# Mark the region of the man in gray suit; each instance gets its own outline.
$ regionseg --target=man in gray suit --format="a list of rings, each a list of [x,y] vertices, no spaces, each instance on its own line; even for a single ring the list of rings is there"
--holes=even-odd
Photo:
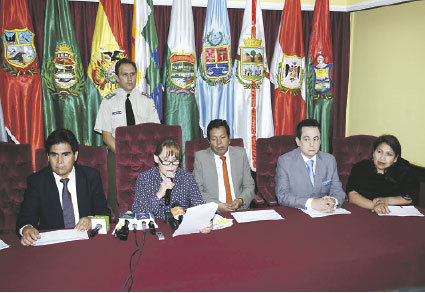
[[[275,182],[275,192],[280,205],[311,210],[315,210],[326,213],[333,212],[335,208],[343,203],[345,196],[337,171],[336,161],[333,155],[319,151],[321,140],[320,125],[315,119],[307,119],[302,121],[297,125],[296,132],[296,141],[298,148],[280,156],[277,163]]]
[[[218,211],[223,212],[234,211],[238,209],[244,209],[248,208],[254,196],[255,183],[252,177],[246,152],[244,148],[229,146],[230,142],[230,130],[226,120],[216,119],[210,122],[207,128],[207,134],[210,145],[208,149],[199,151],[195,153],[194,169],[193,173],[197,182],[204,200],[207,202],[214,202],[218,203]]]

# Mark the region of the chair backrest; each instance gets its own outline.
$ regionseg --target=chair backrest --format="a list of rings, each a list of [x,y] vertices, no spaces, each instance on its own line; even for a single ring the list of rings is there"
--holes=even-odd
[[[186,171],[189,172],[193,172],[194,166],[194,157],[196,152],[200,150],[206,149],[209,147],[209,143],[207,138],[203,138],[200,140],[186,141],[185,146],[185,161]],[[242,138],[236,138],[230,140],[230,145],[244,147],[244,143]]]
[[[351,169],[354,164],[362,160],[370,158],[372,154],[372,146],[377,137],[368,135],[354,135],[354,136],[334,138],[333,141],[333,154],[336,158],[339,177],[345,191],[349,175],[350,175]]]
[[[119,205],[119,211],[124,212],[131,210],[134,199],[136,181],[139,174],[155,165],[153,156],[158,143],[167,137],[173,137],[177,139],[181,146],[182,140],[182,131],[180,126],[172,126],[154,123],[144,123],[139,125],[120,127],[116,128],[116,134],[115,138],[116,146],[116,174],[117,198]]]
[[[102,146],[93,146],[79,145],[79,149],[77,162],[78,164],[95,168],[99,171],[101,177],[103,189],[107,199],[108,185],[107,157],[106,147]],[[45,150],[43,149],[37,149],[35,152],[35,160],[36,172],[48,166],[48,162]]]
[[[257,139],[257,161],[256,174],[258,193],[261,197],[263,197],[267,204],[271,206],[277,205],[277,199],[275,193],[275,180],[277,161],[279,156],[296,148],[295,136],[289,135],[282,135],[280,136],[275,136],[268,138],[261,138]]]
[[[16,226],[16,222],[20,207],[24,197],[24,192],[26,188],[27,177],[32,173],[32,161],[30,144],[16,144],[0,142],[0,230],[15,230]]]

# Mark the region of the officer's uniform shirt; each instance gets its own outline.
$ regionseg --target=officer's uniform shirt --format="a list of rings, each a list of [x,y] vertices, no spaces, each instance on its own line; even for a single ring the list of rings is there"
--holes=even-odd
[[[126,110],[125,103],[127,96],[127,92],[120,87],[104,98],[100,106],[95,125],[94,130],[100,133],[104,131],[110,132],[115,139],[115,131],[117,127],[123,126],[127,126]],[[133,111],[135,118],[135,124],[147,123],[149,122],[160,123],[155,105],[153,99],[141,92],[135,87],[130,94],[129,98],[132,104]]]

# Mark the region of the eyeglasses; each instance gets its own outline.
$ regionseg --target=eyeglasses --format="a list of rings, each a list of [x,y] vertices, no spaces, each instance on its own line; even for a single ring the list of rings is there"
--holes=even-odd
[[[171,165],[178,166],[180,162],[179,160],[172,161],[168,161],[162,160],[158,155],[158,158],[161,164],[165,166],[169,166]]]

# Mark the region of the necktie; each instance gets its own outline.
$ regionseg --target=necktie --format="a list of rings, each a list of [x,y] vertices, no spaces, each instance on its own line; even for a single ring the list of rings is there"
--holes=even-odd
[[[308,160],[306,163],[308,172],[312,185],[314,186],[315,177],[314,173],[313,168],[314,161],[312,160]]]
[[[59,181],[63,183],[62,198],[62,205],[64,221],[65,228],[71,228],[75,227],[75,219],[71,196],[67,187],[68,181],[69,183],[69,178],[64,178],[66,179],[59,179],[61,180]]]
[[[129,98],[130,94],[127,94],[127,98],[125,103],[126,109],[126,113],[127,125],[129,126],[131,125],[135,125],[135,120],[134,113],[133,111],[131,102]]]
[[[226,157],[225,156],[221,156],[220,159],[221,159],[223,163],[222,166],[223,172],[223,176],[226,193],[226,203],[228,204],[232,203],[232,199],[230,186],[228,173],[226,161]]]

